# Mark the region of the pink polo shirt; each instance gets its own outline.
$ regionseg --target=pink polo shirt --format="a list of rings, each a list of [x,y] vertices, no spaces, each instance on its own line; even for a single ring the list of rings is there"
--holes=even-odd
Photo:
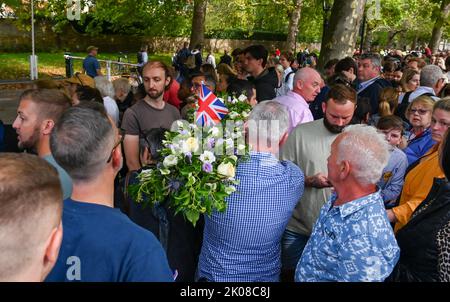
[[[313,116],[309,108],[309,106],[302,96],[292,91],[288,91],[286,95],[276,98],[276,101],[286,106],[289,113],[289,133],[299,124],[309,122],[314,120]]]

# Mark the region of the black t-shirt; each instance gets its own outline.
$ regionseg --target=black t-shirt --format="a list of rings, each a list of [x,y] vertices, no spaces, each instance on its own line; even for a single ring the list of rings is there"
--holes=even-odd
[[[255,85],[256,93],[256,98],[258,102],[275,99],[276,95],[276,89],[278,86],[278,78],[274,67],[270,67],[272,68],[265,69],[261,74],[256,77],[250,77],[247,79]]]

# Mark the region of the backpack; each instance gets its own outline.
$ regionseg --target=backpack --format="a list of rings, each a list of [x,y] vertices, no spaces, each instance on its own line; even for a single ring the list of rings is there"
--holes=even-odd
[[[297,69],[292,68],[292,71],[287,74],[285,78],[285,83],[287,83],[289,79],[289,78],[291,75],[296,73]]]

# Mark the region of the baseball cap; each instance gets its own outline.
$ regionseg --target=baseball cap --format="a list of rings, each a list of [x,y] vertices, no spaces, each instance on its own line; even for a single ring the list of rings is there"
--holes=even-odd
[[[65,80],[68,83],[77,84],[83,86],[88,86],[92,88],[95,88],[95,84],[94,79],[89,76],[85,74],[78,73],[74,73],[76,74],[72,77]]]
[[[90,46],[87,48],[87,52],[90,52],[95,49],[98,50],[98,47],[94,46]]]

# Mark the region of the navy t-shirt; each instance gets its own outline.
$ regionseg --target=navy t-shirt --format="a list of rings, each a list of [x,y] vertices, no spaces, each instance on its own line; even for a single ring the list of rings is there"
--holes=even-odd
[[[85,70],[87,75],[92,76],[90,77],[95,78],[97,75],[97,70],[100,69],[100,65],[98,61],[94,56],[88,55],[83,61],[83,67]]]
[[[125,215],[120,210],[101,205],[74,201],[67,198],[64,202],[63,217],[63,239],[57,262],[45,281],[85,281],[116,282],[139,281],[153,281],[160,282],[173,281],[173,276],[168,264],[167,258],[161,245],[152,233],[136,225]]]

